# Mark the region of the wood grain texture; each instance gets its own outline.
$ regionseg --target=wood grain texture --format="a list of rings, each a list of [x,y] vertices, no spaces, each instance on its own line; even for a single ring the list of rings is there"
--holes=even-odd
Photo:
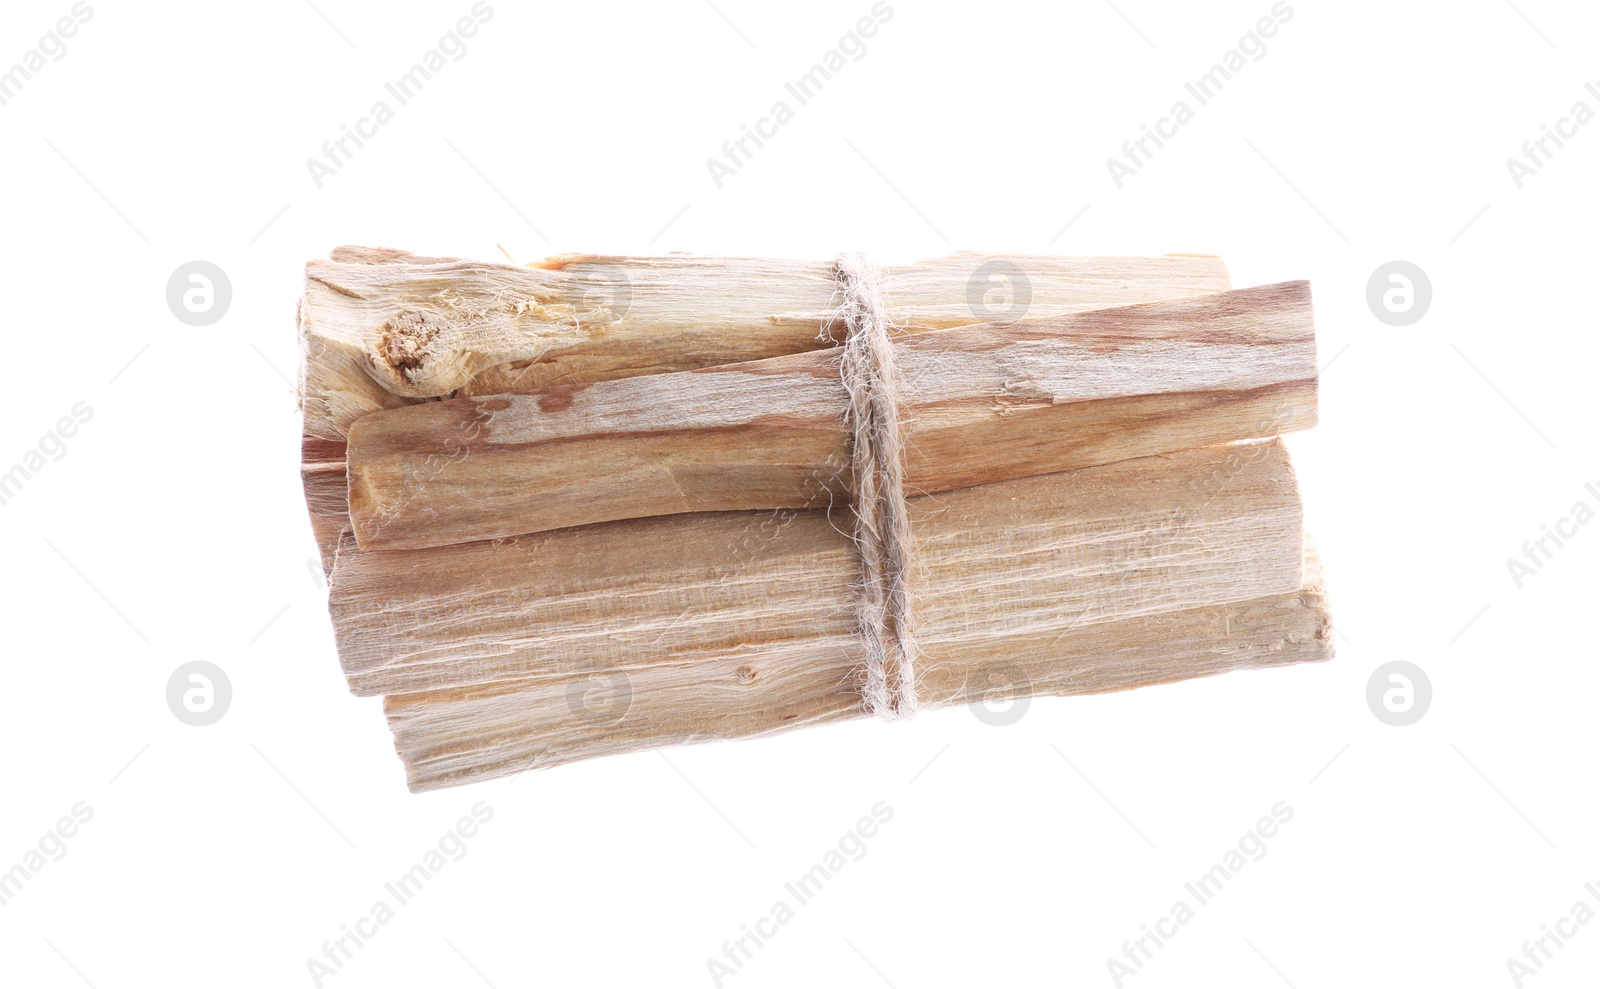
[[[329,260],[309,262],[298,314],[302,351],[301,401],[307,436],[342,441],[354,420],[373,411],[454,395],[484,395],[734,363],[823,348],[837,342],[829,325],[836,299],[832,263],[739,258],[565,256],[531,267],[420,256],[382,249],[342,248]],[[895,320],[906,333],[1033,315],[1055,315],[1227,290],[1227,270],[1216,257],[1078,258],[960,254],[887,270],[886,290]]]
[[[298,320],[302,351],[300,395],[307,449],[327,450],[313,441],[345,442],[350,425],[362,415],[452,395],[481,396],[551,385],[603,381],[664,371],[680,371],[820,349],[833,301],[831,264],[817,262],[761,262],[747,271],[740,259],[561,256],[530,268],[420,255],[396,249],[346,246],[308,264]],[[1009,319],[1019,312],[1048,316],[1223,291],[1231,287],[1222,259],[1197,254],[1144,258],[1092,258],[955,256],[892,270],[897,311],[907,333],[973,321]],[[303,465],[306,495],[321,556],[331,562],[344,531],[333,482],[344,468],[321,455]],[[471,378],[455,389],[416,398],[413,379],[426,362],[445,363]],[[521,311],[518,302],[543,297],[548,307]],[[804,282],[798,289],[781,282],[788,273]],[[518,357],[494,363],[508,349]],[[642,309],[633,312],[637,285]],[[498,343],[479,345],[479,333]]]
[[[700,511],[815,507],[833,503],[849,490],[847,433],[841,420],[846,399],[836,348],[752,362],[588,384],[551,386],[528,393],[427,403],[368,415],[353,425],[348,439],[350,514],[362,548],[422,548],[636,517]],[[1315,424],[1317,367],[1309,285],[1290,282],[1187,299],[935,331],[905,337],[893,347],[900,378],[909,486],[928,493],[1307,428]]]
[[[351,246],[309,265],[299,319],[302,343],[303,487],[330,586],[329,605],[341,661],[353,693],[385,696],[384,708],[412,790],[427,790],[593,757],[684,743],[750,737],[865,715],[857,609],[859,560],[848,536],[847,479],[832,264],[731,258],[563,256],[530,268]],[[1331,625],[1320,570],[1306,540],[1292,466],[1277,434],[1315,423],[1316,365],[1308,286],[1297,282],[1232,292],[1218,258],[1053,258],[956,255],[887,271],[906,415],[915,569],[910,576],[923,708],[1000,698],[1089,693],[1331,657]]]
[[[390,695],[383,705],[412,790],[421,792],[599,756],[715,740],[753,737],[865,716],[855,679],[859,654],[849,635],[834,627],[830,636],[776,642],[755,653],[715,653],[696,663],[635,663],[543,681],[510,681],[474,687]],[[1238,670],[1325,661],[1332,657],[1331,620],[1320,566],[1307,544],[1301,586],[1291,591],[1240,601],[1144,615],[1057,630],[1012,626],[999,638],[963,638],[938,644],[938,661],[927,666],[918,684],[924,708],[1015,698],[1096,693],[1172,682]]]
[[[349,516],[346,468],[346,444],[307,436],[302,436],[301,477],[313,534],[318,546],[325,575],[330,574],[341,538],[354,530]]]
[[[757,734],[852,714],[859,706],[860,649],[854,633],[854,550],[824,510],[699,514],[613,522],[497,541],[420,550],[362,551],[347,543],[336,561],[330,605],[345,671],[356,694],[384,693],[399,747],[419,788],[495,773],[652,745]],[[1275,441],[1186,451],[912,499],[919,568],[912,581],[927,703],[959,703],[975,677],[1003,687],[1012,668],[1051,692],[1112,688],[1252,665],[1325,658],[1320,597],[1306,597],[1299,499],[1285,450]],[[1123,665],[1096,665],[1118,656],[1134,656]]]
[[[519,678],[548,678],[650,655],[750,649],[780,638],[807,637],[852,621],[857,569],[847,527],[825,510],[707,513],[605,523],[507,539],[427,549],[364,551],[345,544],[336,561],[329,604],[340,654],[353,691],[364,695]],[[1301,510],[1288,453],[1277,440],[1173,453],[910,499],[918,570],[911,581],[921,637],[998,635],[1014,624],[1055,628],[1292,590],[1300,585]]]

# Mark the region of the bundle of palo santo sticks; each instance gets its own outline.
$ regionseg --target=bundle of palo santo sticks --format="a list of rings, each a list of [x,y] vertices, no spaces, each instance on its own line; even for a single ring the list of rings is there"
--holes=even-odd
[[[869,714],[862,697],[861,550],[852,533],[852,434],[847,425],[837,263],[690,257],[562,257],[528,267],[344,247],[308,265],[301,308],[304,489],[330,584],[330,610],[342,667],[355,694],[380,696],[413,790],[432,789],[605,754],[771,732]],[[1318,566],[1304,537],[1297,485],[1279,434],[1315,424],[1317,372],[1309,285],[1298,281],[1232,291],[1221,260],[1203,256],[1104,258],[958,255],[882,271],[877,284],[890,328],[912,565],[902,576],[915,628],[916,694],[923,708],[1031,695],[1088,693],[1331,657],[1331,627]]]

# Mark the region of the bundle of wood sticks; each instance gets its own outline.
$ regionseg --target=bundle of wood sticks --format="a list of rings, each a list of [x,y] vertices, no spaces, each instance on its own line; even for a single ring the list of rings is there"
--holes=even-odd
[[[356,695],[380,695],[412,790],[432,789],[605,754],[767,733],[869,713],[863,703],[860,550],[851,528],[853,477],[838,263],[737,258],[564,256],[526,267],[348,246],[308,265],[300,312],[304,490],[329,581],[331,617],[343,670]],[[1082,258],[961,254],[881,271],[877,285],[889,326],[912,562],[903,578],[915,634],[919,707],[1117,689],[1331,657],[1329,611],[1281,434],[1315,425],[1317,366],[1309,285],[1300,281],[1233,290],[1221,259],[1205,256]]]

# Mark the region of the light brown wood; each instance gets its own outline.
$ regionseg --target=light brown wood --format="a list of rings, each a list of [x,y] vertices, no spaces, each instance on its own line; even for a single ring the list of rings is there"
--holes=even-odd
[[[484,395],[761,359],[823,348],[838,342],[829,324],[836,301],[832,263],[740,258],[566,256],[532,267],[417,256],[383,249],[341,248],[331,260],[309,262],[298,314],[303,355],[301,397],[307,436],[342,441],[354,420],[371,412],[455,394]],[[886,270],[886,291],[895,321],[908,333],[1022,316],[1053,315],[1212,293],[1229,289],[1227,271],[1219,258],[1187,255],[1141,258],[1078,258],[958,254]],[[985,268],[999,263],[1022,277]]]
[[[528,268],[416,254],[394,249],[351,246],[333,249],[328,260],[308,262],[298,319],[302,349],[300,389],[307,449],[326,451],[316,440],[344,442],[351,424],[362,415],[452,395],[483,395],[700,368],[829,347],[833,281],[829,263],[681,257],[635,258],[570,255]],[[906,333],[1011,316],[1024,293],[1026,315],[1054,315],[1224,291],[1231,286],[1221,258],[1201,255],[1119,258],[957,255],[890,270],[897,319]],[[342,467],[320,455],[302,466],[314,530],[324,562],[331,561],[346,525],[333,486]],[[454,368],[455,389],[416,386],[437,376],[419,371],[425,362]],[[1022,273],[1007,279],[1003,268],[980,278],[998,262]]]
[[[860,654],[849,635],[836,627],[830,637],[779,641],[758,652],[713,654],[699,664],[627,664],[538,681],[508,681],[472,687],[397,694],[385,698],[384,708],[412,790],[421,792],[599,756],[707,741],[751,737],[866,716],[856,682]],[[940,644],[939,661],[927,668],[918,684],[924,708],[1015,698],[1094,693],[1160,684],[1238,670],[1325,661],[1333,657],[1331,620],[1320,566],[1307,544],[1302,585],[1293,591],[1250,599],[1043,631],[1016,626],[994,639],[964,638]]]
[[[375,413],[353,424],[349,443],[350,515],[363,548],[419,548],[547,530],[602,521],[696,511],[820,507],[843,497],[850,486],[837,348],[701,370],[543,388],[527,394],[458,399]],[[908,452],[907,483],[914,491],[935,492],[1307,428],[1315,424],[1316,359],[1309,284],[1290,282],[1181,300],[937,331],[905,337],[895,345]]]
[[[303,435],[301,477],[314,537],[318,545],[325,574],[330,573],[341,537],[353,531],[349,515],[346,470],[346,444]]]
[[[857,570],[843,511],[697,513],[599,524],[506,539],[417,550],[361,551],[347,544],[338,555],[329,598],[340,654],[353,690],[361,695],[558,674],[622,656],[751,648],[779,638],[804,637],[850,619]],[[913,578],[919,621],[983,636],[1012,623],[1046,626],[1092,623],[1139,612],[1261,596],[1300,586],[1301,511],[1288,454],[1276,441],[1192,450],[910,499],[919,571]]]
[[[854,550],[825,511],[699,514],[613,522],[497,541],[419,550],[362,551],[347,545],[336,561],[330,607],[346,673],[357,694],[391,693],[387,709],[417,786],[438,766],[453,781],[466,765],[494,765],[501,771],[685,740],[743,736],[845,715],[844,699],[861,706],[855,682],[861,654],[853,633]],[[1300,507],[1286,452],[1274,441],[1175,453],[912,499],[919,568],[913,580],[925,695],[933,703],[954,703],[972,676],[987,682],[1020,663],[1030,681],[1104,690],[1118,684],[1118,665],[1096,666],[1108,645],[1128,639],[1139,658],[1129,675],[1174,679],[1227,668],[1226,656],[1243,665],[1324,657],[1299,602],[1304,588]],[[587,690],[626,683],[630,698],[626,723],[597,717],[581,702]],[[1233,614],[1247,615],[1235,637],[1206,641]],[[1153,619],[1178,613],[1190,615],[1166,627]],[[1074,650],[1052,652],[1051,642],[1073,642]],[[1053,682],[1053,659],[1068,659]],[[507,718],[526,726],[508,736]]]
[[[302,306],[303,485],[329,582],[335,640],[353,693],[385,696],[384,707],[413,790],[424,790],[597,756],[713,739],[749,737],[863,715],[856,553],[849,539],[846,462],[832,264],[727,258],[562,256],[530,269],[372,248],[341,248],[309,266]],[[1299,282],[1231,292],[1220,260],[1202,257],[1076,259],[958,255],[888,270],[907,429],[915,571],[910,576],[923,708],[994,698],[1103,691],[1331,657],[1329,611],[1285,448],[1274,436],[1315,423],[1316,367],[1308,286]]]
[[[726,258],[610,258],[569,254],[529,268],[424,255],[390,248],[340,246],[324,261],[309,261],[299,312],[301,343],[301,405],[308,450],[326,450],[313,441],[345,442],[351,423],[365,414],[452,395],[485,395],[739,362],[829,347],[834,285],[830,263]],[[1012,312],[1026,293],[1022,314],[1055,315],[1227,290],[1230,281],[1221,257],[1174,253],[1160,258],[1070,258],[956,254],[890,271],[900,329],[912,333]],[[345,530],[332,494],[339,463],[323,457],[302,466],[318,549],[329,563]],[[440,389],[433,368],[451,367],[448,389]]]

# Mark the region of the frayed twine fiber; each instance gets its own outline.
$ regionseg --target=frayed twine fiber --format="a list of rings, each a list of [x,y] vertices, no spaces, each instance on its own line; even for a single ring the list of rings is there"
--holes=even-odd
[[[881,284],[882,270],[859,254],[841,254],[835,261],[835,275],[843,299],[832,320],[847,327],[841,360],[841,377],[849,398],[846,419],[851,438],[853,533],[861,561],[861,591],[858,607],[858,630],[866,650],[866,672],[863,693],[867,709],[888,721],[914,715],[918,706],[916,676],[917,647],[911,624],[911,605],[907,582],[913,549],[904,488],[904,447],[899,418],[899,388]]]

